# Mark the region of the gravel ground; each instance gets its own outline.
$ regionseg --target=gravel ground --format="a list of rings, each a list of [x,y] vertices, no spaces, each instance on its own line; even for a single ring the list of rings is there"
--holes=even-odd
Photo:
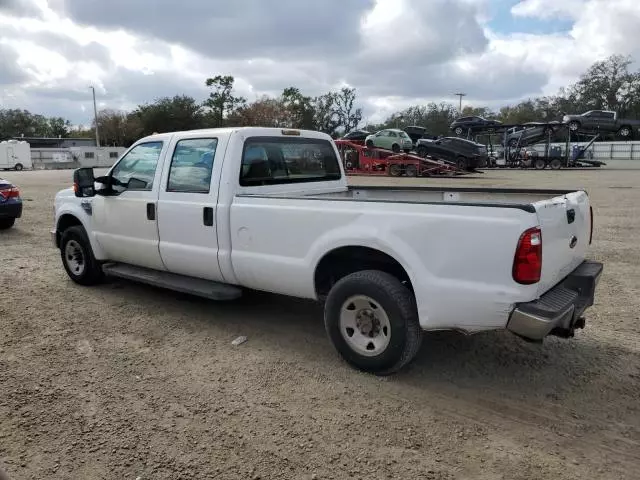
[[[95,288],[82,288],[69,281],[49,240],[54,192],[70,183],[70,171],[3,172],[22,189],[25,201],[24,215],[15,228],[0,235],[0,463],[13,479],[261,479],[392,478],[423,479],[638,479],[640,468],[640,249],[637,242],[640,231],[640,171],[493,171],[463,179],[419,180],[357,177],[354,184],[402,183],[588,188],[597,220],[591,257],[605,262],[605,271],[585,328],[571,341],[551,338],[541,346],[528,344],[502,331],[467,337],[452,333],[429,334],[412,368],[384,380],[354,371],[341,362],[324,334],[321,308],[313,303],[263,294],[250,294],[238,304],[220,304],[118,280]],[[239,335],[247,335],[249,341],[235,348],[230,342]]]

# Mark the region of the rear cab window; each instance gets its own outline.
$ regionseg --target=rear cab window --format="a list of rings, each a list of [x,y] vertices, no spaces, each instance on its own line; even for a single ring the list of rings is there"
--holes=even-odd
[[[250,137],[244,143],[239,182],[241,186],[255,186],[330,181],[342,179],[338,158],[331,143],[326,139],[281,137]]]

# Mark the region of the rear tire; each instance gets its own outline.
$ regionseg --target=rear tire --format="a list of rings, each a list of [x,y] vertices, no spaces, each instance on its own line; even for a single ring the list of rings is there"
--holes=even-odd
[[[411,164],[407,164],[405,168],[405,173],[407,177],[416,177],[417,175],[417,169],[416,165]]]
[[[533,165],[536,170],[544,170],[546,167],[546,162],[545,160],[540,158],[536,158],[533,162]]]
[[[389,174],[394,177],[397,177],[401,175],[402,170],[400,165],[398,164],[391,164],[389,167]]]
[[[15,223],[15,218],[3,218],[5,219],[0,219],[0,230],[5,230],[11,228]]]
[[[76,283],[85,286],[95,285],[101,283],[104,279],[104,275],[101,264],[95,259],[88,236],[85,230],[82,226],[73,226],[63,231],[61,237],[60,246],[60,250],[62,262],[65,269],[70,278]]]
[[[460,170],[467,170],[468,168],[468,162],[466,158],[462,156],[461,156],[457,158],[456,165]]]
[[[580,127],[580,123],[575,121],[573,121],[569,123],[569,128],[572,132],[576,132],[578,131]]]
[[[561,160],[556,158],[551,161],[550,164],[551,169],[555,170],[559,170],[562,166],[562,162]]]
[[[24,167],[23,166],[21,163],[19,163],[15,165],[14,168],[17,171],[22,171]]]
[[[454,133],[459,136],[462,135],[463,131],[464,131],[462,127],[457,127],[454,129]]]
[[[419,146],[416,151],[417,155],[423,158],[426,158],[427,156],[427,150],[425,147],[421,146]]]
[[[374,144],[373,140],[369,140],[366,142],[366,146],[369,148],[374,148]]]
[[[422,338],[414,295],[397,278],[385,272],[374,270],[352,273],[338,281],[329,292],[325,306],[325,327],[328,335],[336,349],[346,362],[358,369],[378,375],[389,375],[400,370],[414,358],[419,350]]]

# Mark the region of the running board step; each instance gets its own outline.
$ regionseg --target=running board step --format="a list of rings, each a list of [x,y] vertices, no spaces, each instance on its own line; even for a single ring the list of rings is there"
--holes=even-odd
[[[121,263],[108,263],[103,265],[103,270],[106,275],[126,279],[197,296],[219,301],[227,301],[239,298],[242,294],[242,289],[231,285],[165,272],[155,270]]]

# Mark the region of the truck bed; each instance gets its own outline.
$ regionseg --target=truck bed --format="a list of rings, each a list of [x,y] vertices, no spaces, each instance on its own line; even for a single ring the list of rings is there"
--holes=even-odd
[[[384,187],[374,186],[358,187],[350,186],[346,191],[325,193],[293,194],[266,194],[270,197],[277,198],[346,201],[386,202],[397,203],[424,204],[443,204],[508,208],[516,208],[532,213],[536,211],[534,203],[569,194],[572,190],[509,189],[491,188],[452,188],[430,187]]]

